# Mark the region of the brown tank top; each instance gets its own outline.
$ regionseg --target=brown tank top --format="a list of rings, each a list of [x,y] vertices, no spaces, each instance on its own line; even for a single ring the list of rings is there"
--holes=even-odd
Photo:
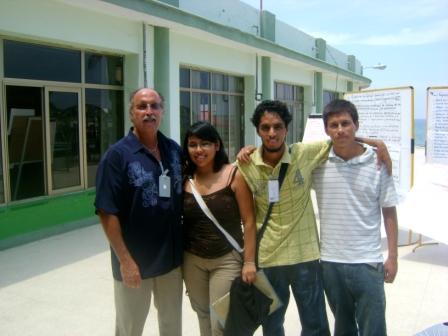
[[[215,225],[204,213],[196,201],[193,194],[186,192],[184,194],[184,212],[183,216],[184,228],[184,240],[185,250],[191,253],[204,258],[217,258],[222,256],[229,252],[233,249],[223,234],[218,229]],[[237,202],[233,191],[230,186],[236,173],[236,167],[231,173],[227,186],[219,190],[207,195],[201,195],[204,201],[219,223],[242,247],[243,244],[243,237],[241,223],[241,218]]]

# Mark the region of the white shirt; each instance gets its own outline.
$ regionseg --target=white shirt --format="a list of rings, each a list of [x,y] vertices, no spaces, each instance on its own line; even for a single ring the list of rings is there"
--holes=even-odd
[[[393,178],[388,175],[385,167],[377,168],[377,155],[370,146],[364,146],[365,150],[363,154],[346,161],[336,155],[332,148],[327,162],[314,171],[313,178],[313,183],[317,198],[319,211],[320,223],[321,258],[325,261],[353,263],[383,262],[381,251],[381,207],[393,207],[398,203]]]

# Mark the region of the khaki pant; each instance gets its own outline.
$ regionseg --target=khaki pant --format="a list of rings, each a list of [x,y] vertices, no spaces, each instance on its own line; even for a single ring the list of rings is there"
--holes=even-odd
[[[141,288],[129,288],[123,285],[122,281],[114,281],[114,289],[116,312],[116,336],[141,336],[149,310],[151,301],[151,296],[154,295],[154,303],[158,313],[159,336],[180,336],[182,333],[182,283],[181,268],[179,267],[166,274],[152,278],[142,280]]]
[[[197,314],[199,320],[200,336],[219,336],[223,334],[223,329],[219,322],[215,317],[210,315],[210,305],[229,291],[233,280],[241,274],[242,261],[238,253],[233,251],[221,257],[212,259],[202,258],[187,252],[184,255],[183,274],[186,287],[192,308]]]

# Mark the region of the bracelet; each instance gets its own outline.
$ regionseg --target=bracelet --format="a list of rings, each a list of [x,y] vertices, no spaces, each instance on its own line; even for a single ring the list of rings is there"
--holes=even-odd
[[[255,262],[253,261],[244,261],[243,265],[255,265]]]

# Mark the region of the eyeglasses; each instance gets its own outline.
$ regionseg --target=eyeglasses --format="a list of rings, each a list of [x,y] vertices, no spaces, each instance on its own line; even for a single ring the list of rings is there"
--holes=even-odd
[[[214,143],[208,141],[204,141],[204,142],[197,143],[193,142],[192,143],[188,143],[188,148],[192,150],[199,148],[206,150],[211,148],[212,147]]]
[[[162,104],[160,103],[143,103],[135,106],[137,110],[144,111],[145,111],[149,108],[153,109],[154,110],[160,110],[162,108]]]

